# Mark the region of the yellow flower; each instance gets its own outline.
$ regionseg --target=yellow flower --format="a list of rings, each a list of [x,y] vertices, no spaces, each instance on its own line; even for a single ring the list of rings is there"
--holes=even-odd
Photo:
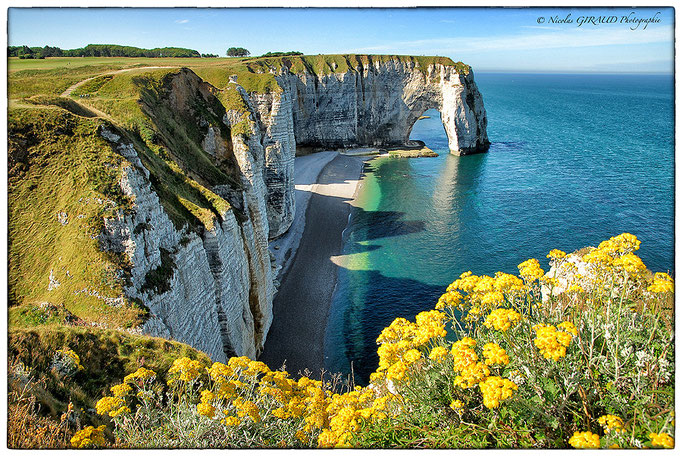
[[[506,332],[514,324],[518,323],[521,319],[521,314],[511,309],[496,309],[490,313],[483,324],[488,328],[493,328],[499,331]]]
[[[524,286],[523,281],[514,275],[501,272],[497,272],[495,275],[495,280],[494,287],[497,291],[506,293],[507,292],[521,291],[524,290]]]
[[[63,359],[67,359],[79,370],[83,370],[84,368],[80,363],[80,359],[78,355],[72,350],[67,348],[68,349],[57,350],[57,353],[61,354]]]
[[[460,400],[453,400],[450,404],[450,408],[456,411],[460,411],[464,406],[464,403]]]
[[[139,367],[137,371],[128,375],[124,379],[124,383],[129,383],[135,380],[142,380],[142,382],[151,381],[155,380],[156,374],[154,371],[147,369],[143,367]]]
[[[483,355],[485,359],[485,364],[488,365],[498,364],[503,365],[507,365],[510,361],[508,356],[505,350],[496,343],[486,343],[483,348]]]
[[[674,440],[671,436],[666,433],[660,433],[658,434],[654,433],[650,433],[649,436],[652,446],[656,447],[669,448],[674,448]]]
[[[200,415],[205,416],[209,418],[213,418],[215,414],[215,407],[210,404],[203,402],[202,402],[197,405],[197,411]]]
[[[492,409],[499,407],[500,402],[511,397],[514,391],[518,389],[517,385],[510,380],[497,376],[492,376],[479,383],[479,387],[483,396],[483,400],[484,404],[487,408]]]
[[[536,333],[536,338],[534,339],[534,343],[540,350],[540,352],[545,358],[557,361],[566,355],[566,350],[570,343],[572,337],[569,333],[561,331],[557,331],[553,325],[548,325],[538,324],[533,327]]]
[[[229,427],[234,426],[241,424],[241,420],[239,418],[232,416],[226,416],[225,418],[221,420],[222,424]]]
[[[583,432],[575,432],[573,436],[569,440],[569,444],[575,448],[587,449],[592,448],[600,448],[600,436],[587,431]]]
[[[557,249],[552,249],[547,256],[547,258],[558,259],[564,258],[566,255],[566,253],[562,251]]]
[[[126,383],[122,383],[122,384],[115,385],[110,388],[111,391],[115,397],[124,397],[130,393],[132,389],[130,385]]]
[[[410,349],[412,350],[407,351],[403,357],[406,363],[411,364],[421,359],[421,353],[420,351],[415,349]]]
[[[674,291],[674,281],[669,275],[665,273],[658,272],[654,274],[654,279],[651,285],[647,289],[652,292],[657,293],[665,293]]]
[[[629,253],[615,259],[612,263],[614,267],[621,268],[629,273],[634,274],[646,270],[646,267],[642,261],[638,256],[631,253]]]
[[[106,443],[104,435],[105,424],[98,427],[89,426],[77,432],[70,440],[72,447],[77,448],[105,447]]]
[[[541,268],[538,260],[534,259],[529,259],[518,265],[519,272],[521,277],[530,282],[532,282],[540,278],[544,275],[544,271]]]
[[[197,379],[201,374],[202,366],[200,362],[196,360],[192,360],[187,357],[181,357],[183,358],[176,359],[168,372],[169,375],[174,375],[178,378],[174,378],[168,381],[168,384],[172,384],[176,379],[184,382],[191,382]]]
[[[108,415],[111,417],[119,416],[117,415],[124,413],[129,413],[130,409],[126,405],[125,400],[119,397],[115,397],[105,396],[99,400],[96,404],[96,412],[101,415]]]
[[[280,407],[273,410],[272,410],[271,414],[276,417],[281,419],[285,419],[289,417],[289,415],[286,411],[285,409]]]
[[[434,361],[441,362],[447,358],[448,352],[446,348],[442,346],[437,346],[432,349],[429,355],[429,358]]]
[[[454,385],[465,389],[472,388],[488,377],[490,371],[484,363],[478,362],[468,366],[462,370],[460,375],[455,376]]]
[[[624,425],[623,421],[620,417],[610,414],[601,416],[598,420],[598,423],[604,428],[606,432],[624,432]]]
[[[454,291],[448,291],[440,297],[436,305],[436,309],[440,310],[446,307],[459,307],[463,298],[462,294],[458,292],[453,290]]]
[[[573,323],[566,321],[561,323],[558,326],[558,328],[574,335],[575,337],[578,333],[577,329]]]

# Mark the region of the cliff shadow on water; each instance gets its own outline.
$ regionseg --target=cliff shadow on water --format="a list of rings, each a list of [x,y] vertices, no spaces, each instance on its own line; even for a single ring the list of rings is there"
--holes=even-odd
[[[351,221],[344,240],[343,256],[331,308],[325,341],[325,366],[327,370],[353,374],[356,384],[367,384],[370,375],[378,366],[376,337],[395,319],[401,317],[412,321],[419,312],[432,309],[445,288],[460,274],[471,267],[465,260],[477,248],[479,254],[487,254],[479,247],[478,235],[470,230],[463,218],[480,218],[482,214],[475,197],[477,187],[485,174],[487,154],[458,157],[442,152],[439,158],[409,159],[376,159],[365,168],[367,175],[352,212]],[[491,274],[495,271],[478,271]]]

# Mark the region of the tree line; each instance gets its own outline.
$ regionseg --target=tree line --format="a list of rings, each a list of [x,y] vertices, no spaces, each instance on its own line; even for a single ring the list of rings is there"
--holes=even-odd
[[[63,50],[58,47],[47,46],[42,47],[16,46],[8,46],[8,57],[17,57],[21,59],[41,59],[49,57],[164,57],[218,58],[218,54],[202,54],[195,50],[183,48],[169,47],[146,49],[130,46],[103,44],[90,44],[82,48]],[[241,47],[230,47],[225,54],[230,57],[243,57],[250,56],[250,51]],[[260,57],[268,57],[298,55],[302,55],[302,52],[295,51],[281,52],[266,52]]]
[[[102,44],[90,44],[82,48],[67,50],[63,50],[58,47],[46,46],[42,47],[14,46],[8,46],[8,56],[26,59],[40,59],[48,57],[198,57],[217,57],[217,55],[211,54],[200,54],[197,50],[173,47],[167,47],[150,49],[146,49],[129,46]]]

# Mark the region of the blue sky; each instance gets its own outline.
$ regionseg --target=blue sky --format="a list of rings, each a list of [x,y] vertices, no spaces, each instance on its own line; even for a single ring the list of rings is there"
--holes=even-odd
[[[669,8],[625,8],[603,9],[571,8],[540,9],[534,8],[504,9],[499,8],[305,9],[202,9],[188,8],[142,9],[89,8],[75,9],[38,8],[26,9],[14,8],[9,10],[9,45],[43,46],[47,44],[67,49],[81,47],[91,43],[111,43],[149,48],[168,46],[184,47],[224,56],[227,48],[233,46],[246,47],[254,56],[270,51],[298,50],[307,54],[330,53],[353,53],[442,55],[471,64],[476,71],[564,72],[673,72],[673,10]],[[615,16],[616,23],[578,23],[586,16]],[[640,19],[655,18],[660,22],[647,24],[623,23],[623,16]],[[571,23],[555,23],[552,18],[565,19],[570,14]]]

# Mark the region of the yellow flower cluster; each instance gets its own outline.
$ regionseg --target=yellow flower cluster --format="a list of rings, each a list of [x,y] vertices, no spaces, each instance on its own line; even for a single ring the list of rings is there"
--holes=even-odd
[[[83,448],[104,447],[106,443],[104,436],[105,425],[101,425],[96,428],[92,426],[89,426],[77,432],[70,440],[72,447],[77,448]]]
[[[565,257],[566,253],[562,251],[557,249],[552,249],[547,256],[547,258],[556,259],[560,259]]]
[[[445,323],[446,315],[436,310],[419,313],[416,317],[416,322],[412,323],[403,318],[398,318],[382,331],[376,341],[381,345],[378,349],[379,363],[378,372],[385,372],[388,379],[399,381],[404,379],[409,366],[423,358],[419,349],[433,339],[446,336]]]
[[[494,278],[486,275],[477,276],[468,271],[448,286],[446,292],[439,301],[436,308],[440,309],[447,306],[452,308],[456,307],[461,310],[468,310],[467,320],[477,320],[482,311],[494,309],[505,303],[507,298],[511,298],[525,290],[523,280],[513,275],[497,271]]]
[[[623,421],[620,417],[610,414],[601,416],[598,420],[598,423],[604,428],[606,433],[613,432],[624,432],[624,425]]]
[[[642,261],[638,256],[631,253],[628,253],[617,258],[612,263],[613,267],[620,268],[631,274],[635,274],[646,270],[646,267]]]
[[[128,375],[124,378],[124,383],[131,383],[139,381],[143,383],[150,381],[151,382],[156,378],[156,374],[153,370],[147,369],[143,367],[139,367],[135,372]]]
[[[575,336],[577,336],[578,332],[576,327],[573,323],[566,321],[563,322],[557,325],[558,328]]]
[[[459,412],[464,407],[464,403],[460,400],[453,400],[450,404],[450,408],[454,410]]]
[[[101,415],[107,415],[113,418],[122,414],[131,412],[130,408],[126,407],[126,402],[122,397],[117,397],[105,396],[99,400],[96,404],[96,412]]]
[[[437,346],[432,349],[429,355],[429,359],[434,360],[432,361],[440,362],[444,361],[447,357],[448,353],[448,351],[445,347],[441,346]]]
[[[496,309],[491,312],[483,323],[488,328],[493,328],[499,331],[505,332],[510,329],[511,325],[520,322],[522,317],[521,314],[512,309],[501,309]]]
[[[520,276],[529,282],[532,282],[539,279],[544,276],[544,272],[541,268],[539,263],[537,259],[529,259],[518,265]]]
[[[451,349],[451,352],[454,358],[454,368],[455,372],[459,372],[478,361],[478,357],[473,348],[476,344],[475,340],[469,337],[465,337],[454,343]]]
[[[483,355],[485,359],[485,365],[507,365],[510,361],[508,356],[505,350],[496,343],[486,343],[483,348]]]
[[[126,383],[120,383],[122,384],[115,385],[110,388],[110,389],[114,396],[115,397],[121,398],[126,396],[130,393],[132,389],[130,385]]]
[[[247,422],[259,423],[264,420],[291,420],[301,426],[296,432],[296,439],[308,443],[315,432],[319,432],[318,446],[345,446],[362,420],[382,419],[386,417],[385,410],[390,397],[376,397],[376,393],[370,388],[362,388],[340,395],[327,390],[322,382],[303,377],[296,381],[290,378],[285,371],[272,371],[262,362],[252,361],[245,357],[233,357],[225,364],[215,362],[207,371],[211,384],[210,388],[201,391],[201,400],[197,407],[197,413],[211,419],[222,416],[221,423],[228,427],[238,426]],[[410,349],[405,352],[403,358],[408,362],[416,362],[422,355],[418,349]],[[431,326],[436,316],[425,315],[419,320],[425,328]]]
[[[323,447],[347,447],[353,433],[359,430],[361,421],[374,421],[386,419],[385,411],[389,397],[385,396],[378,399],[373,389],[356,387],[354,391],[341,395],[335,394],[326,410],[330,414],[329,428],[323,430],[318,439],[318,446]]]
[[[589,449],[600,448],[600,436],[588,431],[583,432],[575,432],[573,436],[569,440],[569,444],[575,448],[584,449]]]
[[[73,350],[69,349],[64,349],[60,350],[57,350],[57,353],[61,354],[63,358],[68,359],[78,370],[82,370],[85,368],[81,365],[80,361],[80,357]]]
[[[518,386],[510,380],[502,378],[498,376],[490,376],[478,384],[482,394],[484,405],[489,409],[498,408],[501,401],[509,398],[513,395],[513,391],[517,390]]]
[[[435,307],[436,310],[441,310],[447,307],[452,308],[460,308],[462,302],[463,296],[460,292],[454,291],[446,291],[439,299]]]
[[[667,449],[674,448],[674,440],[671,436],[666,433],[650,433],[649,436],[652,446],[656,447],[669,448]]]
[[[478,356],[473,348],[477,344],[474,339],[466,337],[454,343],[451,352],[454,359],[454,370],[459,374],[455,377],[454,386],[466,389],[472,388],[478,385],[481,389],[485,405],[489,408],[499,407],[499,401],[511,397],[512,391],[516,389],[516,385],[511,381],[497,377],[491,377],[488,365],[497,364],[505,365],[509,363],[509,358],[504,349],[495,343],[488,343],[484,345],[483,352],[485,363],[478,361]]]
[[[191,382],[199,378],[203,369],[202,365],[199,361],[191,359],[187,357],[182,357],[174,361],[168,372],[168,374],[173,377],[168,380],[168,384],[171,385],[178,381],[187,382]]]
[[[637,238],[637,237],[629,233],[623,233],[608,240],[602,241],[599,245],[597,249],[610,255],[619,254],[627,254],[639,249],[641,243]]]
[[[630,274],[640,274],[647,269],[641,259],[636,255],[632,253],[640,247],[640,241],[633,235],[628,233],[624,233],[601,242],[597,248],[590,251],[582,257],[583,261],[605,268],[613,268],[619,271],[624,271]]]
[[[652,283],[647,289],[652,292],[657,293],[665,293],[674,291],[674,281],[669,275],[665,273],[658,272],[654,274],[654,278]]]
[[[540,350],[540,352],[545,358],[557,361],[566,355],[566,349],[569,347],[572,336],[570,332],[558,330],[555,326],[551,325],[538,324],[533,327],[536,333],[534,341],[535,346]],[[559,326],[562,329],[566,327]]]

